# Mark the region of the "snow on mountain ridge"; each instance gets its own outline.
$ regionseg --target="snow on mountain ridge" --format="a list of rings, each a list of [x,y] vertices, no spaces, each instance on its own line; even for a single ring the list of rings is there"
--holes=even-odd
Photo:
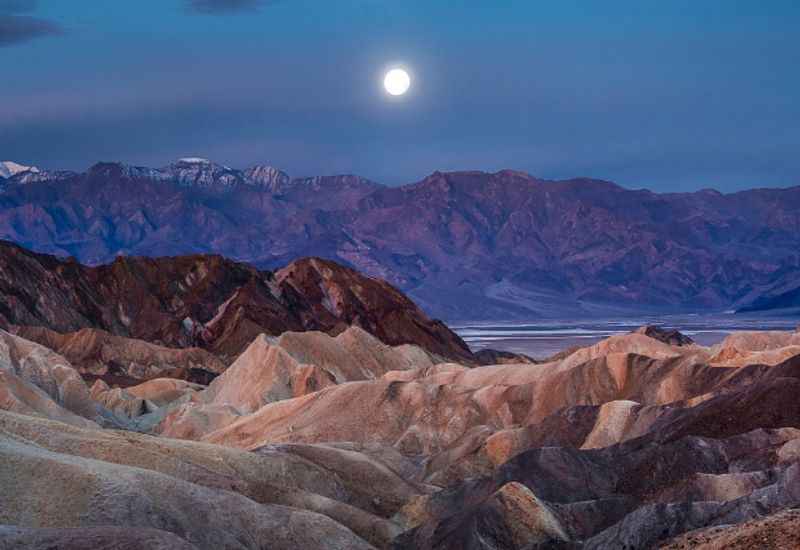
[[[9,178],[17,174],[25,172],[39,173],[40,172],[39,168],[32,166],[27,166],[11,161],[0,162],[0,177]]]
[[[240,185],[262,188],[276,195],[284,195],[297,188],[301,188],[320,190],[325,187],[333,186],[344,189],[356,189],[363,185],[377,185],[362,177],[351,175],[319,176],[294,178],[276,167],[265,164],[258,164],[245,169],[232,168],[201,157],[183,157],[162,168],[129,165],[121,162],[100,162],[92,166],[86,173],[105,177],[114,172],[128,179],[136,179],[175,183],[186,186],[233,188]],[[8,184],[26,184],[62,180],[78,175],[74,172],[64,171],[50,171],[6,161],[0,164],[0,177],[8,180]]]
[[[209,159],[197,157],[187,157],[178,159],[177,163],[196,164],[214,164]]]
[[[223,165],[217,164],[209,160],[193,157],[180,159],[160,170],[171,175],[179,184],[191,186],[195,185],[207,187],[218,184],[228,187],[244,182],[244,177],[241,171],[235,170]]]
[[[166,181],[170,179],[170,175],[161,170],[147,167],[131,166],[125,165],[123,168],[126,175],[131,178],[141,178]]]
[[[274,193],[279,193],[289,187],[292,181],[290,176],[284,172],[272,166],[260,165],[256,165],[244,171],[244,175],[248,183],[267,188]]]

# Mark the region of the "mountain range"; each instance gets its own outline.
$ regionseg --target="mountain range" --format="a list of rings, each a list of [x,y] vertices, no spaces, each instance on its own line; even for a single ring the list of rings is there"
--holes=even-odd
[[[631,311],[770,310],[800,307],[800,187],[750,190],[726,195],[713,190],[666,194],[627,189],[609,182],[583,178],[560,181],[543,180],[515,171],[434,173],[417,183],[390,188],[357,176],[295,178],[267,165],[238,170],[197,158],[186,158],[159,169],[100,162],[84,173],[27,169],[0,178],[0,237],[40,252],[72,257],[92,265],[112,262],[118,255],[161,256],[206,253],[220,254],[270,271],[304,255],[330,259],[387,281],[410,295],[429,314],[449,320],[505,319],[600,314]]]

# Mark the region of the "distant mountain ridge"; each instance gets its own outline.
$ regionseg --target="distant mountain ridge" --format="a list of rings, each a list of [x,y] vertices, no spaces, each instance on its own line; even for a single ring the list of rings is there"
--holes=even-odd
[[[580,315],[625,311],[695,311],[701,309],[764,309],[763,305],[787,303],[767,297],[792,296],[800,286],[800,187],[750,190],[726,195],[712,190],[663,194],[623,188],[610,182],[583,178],[561,181],[542,180],[516,171],[434,173],[418,183],[390,188],[357,176],[294,178],[270,165],[238,170],[204,159],[186,158],[159,169],[100,162],[85,172],[20,172],[0,182],[0,237],[39,251],[76,258],[90,264],[106,263],[121,254],[156,256],[214,252],[270,270],[302,256],[326,257],[387,280],[409,294],[432,315],[449,319],[501,319]]]

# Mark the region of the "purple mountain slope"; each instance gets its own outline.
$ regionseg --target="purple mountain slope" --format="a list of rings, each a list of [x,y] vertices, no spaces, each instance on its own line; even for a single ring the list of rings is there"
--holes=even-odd
[[[212,252],[270,269],[302,256],[328,257],[385,279],[406,291],[431,314],[450,319],[506,318],[582,314],[613,309],[676,311],[770,306],[769,296],[794,296],[800,286],[800,188],[758,189],[731,194],[707,190],[694,193],[658,194],[643,190],[630,190],[602,180],[545,181],[514,171],[435,173],[420,182],[392,189],[353,175],[296,179],[268,166],[239,171],[201,159],[184,159],[162,169],[140,168],[111,163],[96,164],[86,173],[47,172],[15,174],[0,186],[0,237],[39,251],[72,256],[92,265],[109,261],[119,254],[166,255]]]

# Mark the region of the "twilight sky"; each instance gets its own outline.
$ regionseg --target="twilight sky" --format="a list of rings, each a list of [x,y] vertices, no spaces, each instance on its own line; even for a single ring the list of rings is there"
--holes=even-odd
[[[203,156],[238,168],[258,163],[272,164],[296,176],[353,172],[390,185],[416,181],[434,170],[511,168],[548,178],[587,176],[609,179],[629,187],[676,191],[715,187],[726,192],[747,187],[800,185],[800,3],[796,0],[558,0],[136,0],[0,0],[0,158],[52,168],[84,169],[97,160],[114,160],[159,167],[180,156]],[[384,69],[399,62],[409,68],[414,80],[411,94],[390,100],[380,87]]]

